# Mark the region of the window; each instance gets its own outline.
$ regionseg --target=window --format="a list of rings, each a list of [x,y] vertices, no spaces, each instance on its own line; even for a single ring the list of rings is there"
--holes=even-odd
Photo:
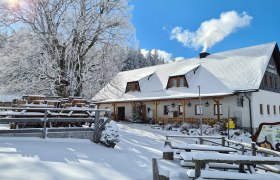
[[[218,108],[217,104],[214,104],[214,115],[218,115],[218,109],[217,106]],[[222,115],[222,104],[219,104],[219,109],[220,113],[219,111],[220,115]]]
[[[202,106],[198,105],[195,105],[195,114],[197,115],[201,115],[202,113]]]
[[[276,105],[273,105],[273,110],[275,116],[276,114]]]
[[[264,86],[267,86],[267,75],[264,75]]]
[[[185,79],[184,78],[180,78],[179,81],[179,87],[184,87],[185,83]]]
[[[270,105],[267,105],[267,114],[270,115]]]
[[[167,85],[167,89],[173,87],[188,87],[188,85],[185,77],[184,75],[182,76],[169,77],[168,83]]]
[[[183,115],[183,106],[181,105],[177,106],[179,107],[179,115]]]
[[[138,81],[136,82],[129,82],[127,83],[126,92],[129,92],[140,91],[140,89]]]
[[[275,89],[277,89],[277,78],[275,78],[274,81]]]
[[[170,87],[177,87],[177,79],[175,78],[173,79],[172,80],[172,86]]]
[[[164,115],[168,115],[168,110],[169,112],[168,108],[169,110],[168,105],[165,105],[164,108]]]
[[[269,76],[269,81],[271,89],[273,87],[273,83],[272,76]]]
[[[263,104],[260,104],[260,114],[263,115]]]
[[[279,115],[280,113],[280,105],[279,107]]]

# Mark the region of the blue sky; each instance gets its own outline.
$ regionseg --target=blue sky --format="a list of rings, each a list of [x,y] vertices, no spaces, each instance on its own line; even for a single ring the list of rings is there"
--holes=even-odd
[[[249,46],[271,42],[275,41],[280,43],[280,13],[279,9],[280,5],[280,0],[244,0],[186,0],[130,0],[130,3],[134,8],[132,12],[132,22],[134,25],[136,32],[136,36],[139,42],[140,47],[144,49],[158,49],[172,54],[172,57],[196,57],[203,48],[202,46],[197,48],[190,47],[186,47],[175,39],[170,40],[172,31],[175,27],[180,27],[182,32],[186,29],[191,32],[195,32],[200,26],[202,22],[208,21],[214,18],[219,19],[222,12],[235,11],[243,20],[247,15],[247,24],[242,27],[236,29],[222,40],[216,43],[211,48],[207,48],[207,52],[212,53]],[[237,22],[238,27],[239,22]]]

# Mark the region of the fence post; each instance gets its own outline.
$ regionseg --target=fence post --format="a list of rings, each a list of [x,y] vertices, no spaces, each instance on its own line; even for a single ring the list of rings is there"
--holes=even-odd
[[[159,173],[158,170],[157,162],[156,158],[152,158],[152,166],[153,176],[153,180],[158,180]]]
[[[43,139],[47,138],[46,137],[46,131],[47,117],[47,110],[45,110],[44,116],[43,129]]]
[[[99,118],[100,113],[101,112],[97,111],[95,113],[95,119],[94,124],[95,122],[94,134],[94,138],[93,139],[95,143],[99,143],[100,139],[100,133],[99,124],[99,120],[100,116]]]
[[[225,137],[222,137],[222,146],[225,146]]]
[[[251,143],[252,149],[252,156],[256,156],[256,143],[254,142]]]
[[[195,161],[195,179],[199,178],[201,174],[201,167],[202,163],[199,161]]]
[[[202,137],[199,137],[199,143],[202,144],[203,144],[203,140]]]

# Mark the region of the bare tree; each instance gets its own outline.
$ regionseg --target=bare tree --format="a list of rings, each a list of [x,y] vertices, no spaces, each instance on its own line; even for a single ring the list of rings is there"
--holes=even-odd
[[[42,58],[45,62],[42,66],[50,67],[51,76],[45,77],[53,84],[49,85],[54,88],[54,93],[61,96],[76,95],[89,95],[88,86],[96,83],[91,76],[98,73],[91,73],[99,67],[102,67],[106,61],[110,61],[114,66],[119,66],[114,60],[119,59],[108,56],[112,54],[119,56],[125,53],[119,50],[127,46],[133,36],[133,29],[130,23],[130,8],[125,0],[19,0],[18,4],[11,6],[3,1],[0,5],[0,23],[4,26],[16,29],[19,26],[28,28],[37,38],[42,45]],[[117,54],[112,52],[118,49]],[[41,88],[44,89],[43,85]]]

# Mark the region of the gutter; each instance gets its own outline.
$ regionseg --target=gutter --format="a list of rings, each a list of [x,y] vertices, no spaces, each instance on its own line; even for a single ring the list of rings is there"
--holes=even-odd
[[[246,93],[258,92],[260,90],[258,89],[250,89],[246,90],[236,90],[235,93],[244,93],[245,97],[248,99],[249,103],[249,111],[250,127],[250,132],[252,136],[253,134],[253,129],[252,114],[251,99],[248,97]]]
[[[250,126],[250,130],[252,136],[253,134],[253,125],[252,118],[251,105],[251,100],[247,95],[245,91],[244,94],[247,99],[248,99],[249,103],[249,112]]]

